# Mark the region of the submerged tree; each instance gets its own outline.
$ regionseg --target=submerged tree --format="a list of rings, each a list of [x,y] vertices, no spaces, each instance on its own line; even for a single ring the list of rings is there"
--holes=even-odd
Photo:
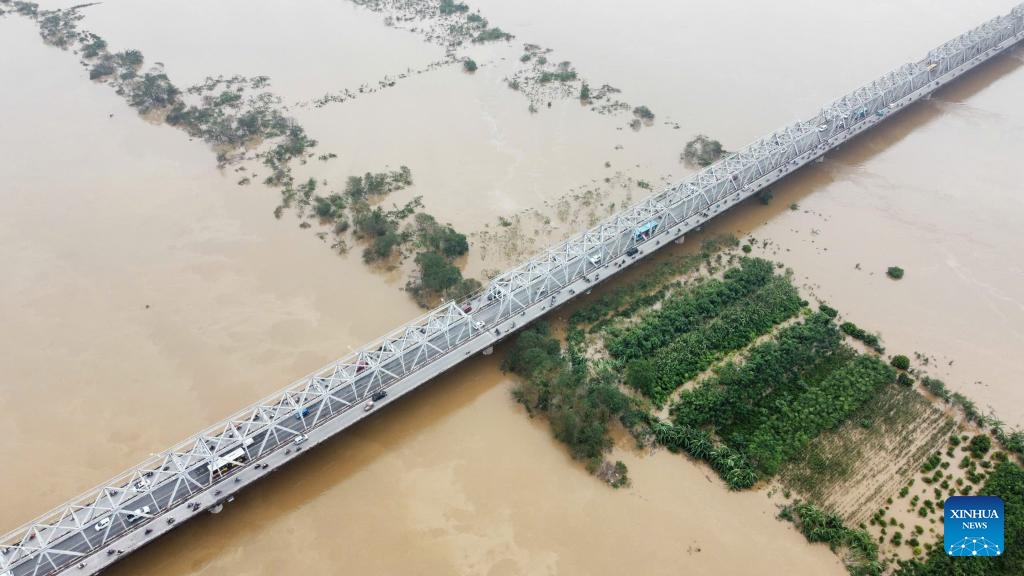
[[[721,143],[702,134],[700,134],[687,143],[681,156],[684,161],[701,167],[705,167],[720,159],[724,152]]]

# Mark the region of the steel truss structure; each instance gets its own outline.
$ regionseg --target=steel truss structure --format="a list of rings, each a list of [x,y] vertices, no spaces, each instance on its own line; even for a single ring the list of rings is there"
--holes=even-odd
[[[915,101],[1024,39],[1024,7],[1021,3],[1008,15],[997,17],[929,52],[925,58],[902,66],[833,102],[811,119],[795,123],[766,136],[671,187],[648,198],[587,231],[494,278],[484,290],[463,301],[447,303],[344,358],[308,376],[0,538],[0,576],[34,576],[71,570],[77,574],[94,573],[118,559],[126,547],[131,551],[171,529],[175,523],[230,500],[232,494],[298,454],[305,440],[318,443],[371,413],[373,402],[383,403],[382,391],[391,392],[389,399],[405,393],[474,353],[482,351],[533,319],[628,266],[638,255],[668,243]]]

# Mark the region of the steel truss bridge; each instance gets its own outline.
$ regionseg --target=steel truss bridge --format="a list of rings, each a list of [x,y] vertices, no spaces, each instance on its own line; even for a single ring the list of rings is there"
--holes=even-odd
[[[1023,4],[937,47],[917,62],[907,63],[829,104],[813,117],[773,132],[680,182],[493,279],[483,291],[461,302],[446,304],[304,378],[0,538],[0,576],[36,576],[62,573],[91,575],[204,511],[217,512],[240,491],[299,455],[474,354],[489,353],[492,346],[523,326],[622,270],[642,256],[670,242],[922,98],[1024,39],[1024,8]]]

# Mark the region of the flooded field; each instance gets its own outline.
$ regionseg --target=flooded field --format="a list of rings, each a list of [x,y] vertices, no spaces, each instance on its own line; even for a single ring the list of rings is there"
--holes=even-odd
[[[397,204],[421,194],[429,211],[475,238],[465,271],[472,276],[512,262],[480,233],[499,229],[497,219],[532,209],[542,216],[524,220],[522,241],[540,248],[645,192],[628,179],[657,183],[688,173],[678,155],[692,135],[706,132],[731,149],[798,117],[810,115],[823,103],[1011,6],[1013,2],[912,2],[824,7],[810,2],[698,4],[646,1],[623,8],[617,3],[475,1],[471,6],[517,37],[512,43],[469,48],[481,67],[473,76],[446,65],[351,101],[313,107],[315,97],[426,67],[445,51],[349,2],[324,0],[296,9],[286,2],[108,2],[86,9],[83,27],[102,35],[115,49],[138,48],[183,86],[220,74],[268,75],[290,112],[336,161],[299,166],[296,173],[340,183],[349,175],[408,164],[417,184],[390,197]],[[210,148],[179,131],[141,119],[109,87],[91,82],[74,55],[43,45],[33,22],[10,16],[0,20],[0,74],[10,80],[0,94],[5,116],[0,147],[4,208],[0,213],[0,411],[0,463],[0,529],[5,531],[418,314],[399,273],[371,270],[355,251],[340,257],[292,218],[273,219],[278,193],[260,186],[237,187],[234,173],[218,170]],[[774,518],[775,508],[762,493],[730,494],[712,473],[677,457],[638,455],[621,446],[634,487],[614,492],[586,474],[509,396],[510,382],[499,372],[497,355],[473,360],[237,499],[221,516],[206,518],[129,558],[109,574],[449,573],[494,574],[743,573],[755,560],[766,573],[844,574],[838,559]],[[890,352],[932,356],[931,372],[1014,426],[1024,426],[1024,367],[1015,356],[1024,342],[1024,273],[1015,250],[1024,211],[1017,160],[1024,145],[1024,111],[1014,104],[1024,92],[1024,51],[1017,49],[777,186],[769,206],[750,201],[718,219],[704,233],[730,232],[772,242],[759,251],[796,269],[799,280],[861,326],[881,332]],[[527,99],[504,84],[525,42],[541,43],[593,81],[615,85],[631,103],[650,105],[657,120],[637,132],[627,127],[628,115],[597,115],[570,98],[531,114]],[[558,204],[566,194],[598,189],[600,201],[560,217]],[[894,264],[908,271],[899,283],[883,275]]]

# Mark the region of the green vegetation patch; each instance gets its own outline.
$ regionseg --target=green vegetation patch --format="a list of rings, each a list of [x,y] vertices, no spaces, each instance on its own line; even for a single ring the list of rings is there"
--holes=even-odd
[[[691,288],[678,290],[678,293],[665,300],[659,310],[645,314],[637,324],[626,329],[609,329],[605,344],[612,357],[624,362],[641,359],[670,344],[680,336],[711,320],[720,311],[750,295],[767,285],[773,277],[774,266],[764,259],[742,259],[740,266],[727,270],[721,280],[710,279]]]
[[[884,346],[882,346],[880,336],[868,332],[851,322],[844,322],[839,326],[843,333],[853,338],[862,342],[877,352],[884,353]]]
[[[772,275],[768,282],[745,298],[719,309],[713,319],[691,331],[681,335],[669,345],[656,351],[651,357],[634,360],[627,367],[627,383],[661,405],[675,389],[709,367],[725,354],[743,348],[759,336],[767,333],[777,324],[795,315],[801,308],[800,296],[787,278]]]
[[[892,369],[874,359],[860,360],[849,368],[845,368],[857,355],[841,343],[841,337],[833,322],[823,313],[810,314],[803,322],[782,328],[774,339],[754,346],[742,364],[731,362],[717,368],[713,376],[702,381],[695,390],[684,391],[671,410],[676,424],[711,428],[722,439],[748,456],[757,468],[768,474],[774,474],[786,456],[794,454],[816,434],[836,424],[836,419],[849,414],[863,403],[864,390],[878,386],[883,377],[895,378]],[[828,386],[843,386],[843,395],[831,394]],[[810,416],[811,422],[796,421]],[[788,435],[796,429],[798,435]]]
[[[532,414],[542,414],[549,420],[554,436],[567,445],[573,458],[583,461],[592,473],[600,472],[605,454],[613,447],[608,428],[616,417],[622,418],[638,410],[637,402],[621,392],[616,384],[617,374],[606,365],[591,368],[582,353],[583,333],[578,330],[571,330],[564,355],[560,342],[553,337],[547,324],[541,321],[518,334],[503,363],[503,368],[521,377],[512,395]],[[621,482],[626,473],[624,466],[614,465],[611,471],[616,474],[609,482]]]
[[[759,479],[758,473],[743,454],[725,444],[718,442],[706,431],[686,425],[652,422],[652,428],[656,441],[673,452],[685,452],[694,458],[706,461],[718,472],[732,490],[740,490],[752,487]]]
[[[471,40],[475,43],[480,43],[496,41],[509,40],[514,39],[513,35],[504,31],[497,27],[484,29]]]
[[[878,560],[878,547],[867,530],[847,528],[837,514],[824,510],[810,502],[799,502],[785,508],[779,513],[781,518],[792,521],[810,542],[820,542],[828,544],[834,552],[846,551],[846,564],[849,572],[855,576],[877,575],[882,573],[882,566]]]
[[[453,0],[441,0],[439,6],[438,10],[441,15],[450,15],[467,12],[470,8],[465,4],[456,2]]]
[[[641,120],[648,122],[652,122],[655,118],[655,114],[650,110],[650,108],[644,105],[642,105],[634,108],[632,112],[635,117]]]

